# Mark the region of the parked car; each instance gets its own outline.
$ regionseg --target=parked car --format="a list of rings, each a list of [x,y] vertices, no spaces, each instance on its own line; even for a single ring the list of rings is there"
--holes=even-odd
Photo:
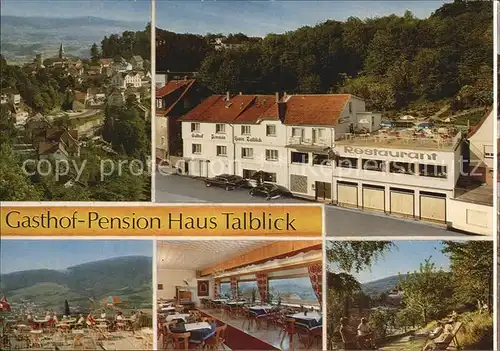
[[[210,178],[205,179],[205,183],[206,187],[215,186],[224,188],[229,191],[243,186],[246,184],[246,180],[240,176],[227,174],[223,174]]]
[[[270,183],[264,183],[262,184],[257,186],[253,188],[249,191],[250,196],[259,196],[264,197],[267,199],[265,200],[270,200],[279,198],[284,195],[284,192],[277,185]]]

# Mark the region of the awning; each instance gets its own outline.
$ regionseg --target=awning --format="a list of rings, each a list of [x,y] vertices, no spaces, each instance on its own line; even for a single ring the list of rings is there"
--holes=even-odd
[[[298,144],[288,144],[290,145],[286,145],[286,148],[294,149],[300,152],[315,152],[313,153],[328,155],[331,148],[323,146],[314,145]]]

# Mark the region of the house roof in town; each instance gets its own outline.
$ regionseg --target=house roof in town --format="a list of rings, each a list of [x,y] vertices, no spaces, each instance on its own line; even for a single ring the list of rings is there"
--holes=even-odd
[[[481,127],[493,111],[493,107],[490,107],[486,112],[481,119],[475,126],[471,127],[471,128],[467,136],[467,140],[468,139],[474,135]]]
[[[191,87],[195,84],[196,80],[192,79],[186,80],[172,80],[162,87],[156,90],[156,97],[161,98],[165,97],[179,90],[182,90],[180,96],[171,104],[162,109],[157,109],[157,114],[166,116],[176,105],[180,101],[183,99]]]
[[[227,100],[226,95],[215,95],[208,98],[181,119],[185,121],[216,122],[227,123],[258,123],[262,120],[280,120],[280,109],[282,114],[281,119],[288,125],[335,125],[342,113],[346,104],[351,96],[347,94],[324,94],[322,95],[297,95],[285,96],[279,99],[280,104],[283,104],[283,108],[279,108],[274,95],[236,95]]]
[[[38,153],[39,155],[43,155],[52,154],[58,150],[62,152],[67,156],[68,154],[61,142],[40,142],[38,148]]]
[[[102,58],[99,60],[100,62],[103,66],[108,66],[113,63],[113,59],[111,58]]]

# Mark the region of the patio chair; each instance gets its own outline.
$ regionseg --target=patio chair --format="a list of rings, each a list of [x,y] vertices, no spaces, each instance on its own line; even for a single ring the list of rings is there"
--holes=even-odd
[[[170,325],[169,323],[165,323],[161,331],[162,339],[162,344],[161,344],[163,349],[167,350],[169,345],[171,344],[173,348],[175,346],[174,343],[170,329]]]
[[[461,328],[463,324],[462,322],[456,322],[452,333],[452,337],[450,337],[447,341],[440,343],[436,343],[437,348],[435,349],[440,350],[447,350],[450,346],[453,341],[453,345],[457,350],[461,348],[458,342],[457,335],[458,332]]]
[[[185,350],[189,349],[189,339],[191,335],[190,331],[185,333],[171,333],[173,343],[175,351],[176,350]]]
[[[209,349],[214,350],[220,350],[218,349],[224,350],[225,348],[226,336],[227,328],[227,324],[218,327],[216,327],[216,334],[212,337],[205,341],[205,342],[204,346]]]

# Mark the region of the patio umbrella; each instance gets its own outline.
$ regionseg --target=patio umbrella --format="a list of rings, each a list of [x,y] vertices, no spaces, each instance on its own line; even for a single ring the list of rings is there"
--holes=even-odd
[[[11,311],[11,307],[7,300],[5,296],[3,296],[0,301],[0,311],[5,312],[9,312]]]
[[[105,300],[105,305],[108,306],[113,306],[122,302],[119,297],[113,296],[108,296]]]

